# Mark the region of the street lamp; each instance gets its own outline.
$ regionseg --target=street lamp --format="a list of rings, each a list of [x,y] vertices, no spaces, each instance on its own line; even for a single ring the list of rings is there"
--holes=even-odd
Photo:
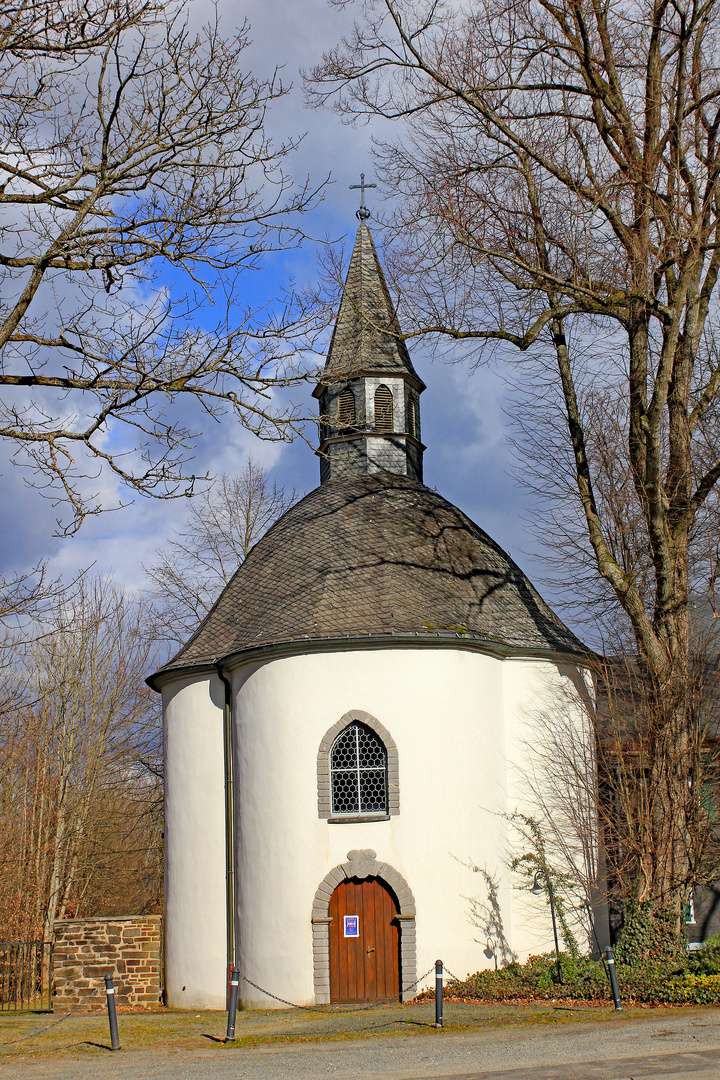
[[[555,946],[558,983],[563,985],[563,972],[560,957],[560,955],[553,888],[550,877],[546,870],[539,870],[535,872],[534,879],[531,891],[532,895],[543,895],[545,888],[539,879],[544,878],[549,898],[551,911],[552,922]]]

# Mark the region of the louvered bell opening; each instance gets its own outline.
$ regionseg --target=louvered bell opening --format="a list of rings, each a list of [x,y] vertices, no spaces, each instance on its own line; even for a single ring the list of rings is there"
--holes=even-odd
[[[412,438],[417,438],[416,406],[414,399],[410,396],[408,399],[408,432]]]
[[[379,432],[393,432],[393,404],[392,393],[386,385],[382,385],[377,388],[375,395],[375,430]]]
[[[356,417],[354,393],[349,388],[342,391],[339,397],[338,406],[338,416],[339,428],[342,430],[351,428],[355,423]]]

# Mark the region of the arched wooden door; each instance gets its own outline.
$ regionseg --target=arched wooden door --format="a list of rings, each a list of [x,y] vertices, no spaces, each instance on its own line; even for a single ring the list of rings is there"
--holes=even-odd
[[[330,991],[332,1002],[366,1002],[399,996],[400,947],[397,903],[389,888],[378,878],[344,880],[334,891],[329,903]]]

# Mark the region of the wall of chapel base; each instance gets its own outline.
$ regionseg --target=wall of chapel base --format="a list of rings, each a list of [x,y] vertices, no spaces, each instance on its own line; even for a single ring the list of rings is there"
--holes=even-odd
[[[174,683],[163,690],[165,754],[165,988],[166,1004],[173,1008],[224,1009],[226,1005],[226,888],[224,754],[224,690],[219,678],[215,675]]]
[[[536,853],[523,817],[539,823],[547,849],[548,864],[557,872],[565,874],[576,883],[567,912],[567,921],[581,951],[596,951],[596,942],[592,924],[602,947],[608,943],[607,909],[597,888],[584,889],[583,882],[600,881],[602,872],[598,822],[592,795],[595,779],[593,714],[594,688],[589,675],[575,666],[528,659],[506,660],[503,666],[506,744],[508,812],[518,816],[516,827],[510,825],[509,850],[515,855]],[[532,877],[517,877],[511,899],[513,948],[522,962],[531,954],[553,952],[554,942],[547,891],[537,897],[531,894]],[[580,905],[586,897],[593,903],[593,920]]]
[[[234,676],[236,747],[238,938],[243,970],[260,987],[297,1004],[314,1003],[312,906],[316,890],[331,869],[346,863],[350,850],[372,850],[407,882],[416,902],[417,974],[423,977],[438,957],[459,977],[502,961],[504,948],[521,957],[548,948],[548,913],[544,899],[527,895],[519,905],[513,891],[518,882],[506,871],[515,838],[506,816],[516,808],[510,775],[523,705],[552,686],[558,669],[549,662],[504,661],[466,650],[424,648],[320,653],[244,666]],[[323,736],[347,711],[360,708],[371,714],[388,729],[398,746],[400,813],[386,820],[336,823],[318,818],[316,754]],[[246,983],[242,998],[244,1007],[281,1006]],[[488,931],[490,882],[497,900],[494,939]]]
[[[546,661],[504,660],[465,650],[427,648],[328,652],[245,665],[234,672],[237,925],[238,958],[245,974],[266,991],[297,1004],[314,1004],[317,990],[313,965],[313,903],[320,883],[355,850],[372,852],[406,882],[415,902],[416,972],[422,986],[432,983],[428,973],[439,956],[457,976],[553,948],[546,898],[533,896],[507,868],[510,858],[523,852],[523,841],[508,819],[513,813],[534,811],[527,784],[538,764],[530,748],[539,746],[538,719],[553,712],[583,740],[583,720],[577,701],[578,675]],[[164,691],[166,740],[166,1001],[172,1007],[224,1009],[226,956],[225,905],[223,687],[215,676],[176,683]],[[317,750],[326,732],[345,714],[357,708],[371,714],[390,732],[397,746],[399,767],[399,814],[380,821],[329,822],[318,815]],[[243,1007],[283,1007],[245,982],[242,995]]]

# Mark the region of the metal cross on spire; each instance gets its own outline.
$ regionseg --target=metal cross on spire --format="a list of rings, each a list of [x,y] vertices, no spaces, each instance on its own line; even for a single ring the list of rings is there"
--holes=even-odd
[[[371,183],[365,184],[365,174],[361,172],[361,181],[359,185],[349,185],[350,190],[360,189],[360,207],[355,216],[362,222],[372,215],[365,205],[365,190],[371,188],[376,188],[377,184]]]

